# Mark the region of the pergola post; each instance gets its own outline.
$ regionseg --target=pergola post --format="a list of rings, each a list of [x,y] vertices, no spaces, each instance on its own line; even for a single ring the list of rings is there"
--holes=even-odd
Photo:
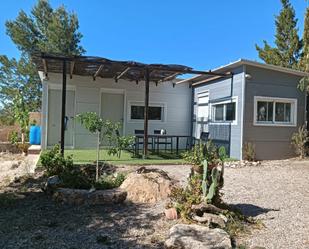
[[[62,99],[61,122],[61,139],[60,144],[61,154],[64,155],[64,151],[65,135],[65,119],[66,101],[66,60],[63,60],[62,81]]]
[[[149,83],[150,79],[149,74],[149,69],[147,66],[145,69],[145,94],[144,113],[144,133],[143,152],[143,159],[145,159],[147,158],[148,148],[148,118],[149,100]]]

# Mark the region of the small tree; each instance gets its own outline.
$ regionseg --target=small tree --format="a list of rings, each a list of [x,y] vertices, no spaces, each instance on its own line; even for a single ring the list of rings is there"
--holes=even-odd
[[[97,113],[93,112],[88,112],[80,114],[79,115],[78,113],[77,118],[80,122],[86,129],[92,133],[97,135],[97,152],[96,171],[96,181],[98,181],[99,175],[99,159],[100,141],[101,133],[103,129],[104,123],[103,119],[98,116]]]
[[[28,131],[29,117],[29,112],[25,104],[23,96],[20,92],[18,92],[15,97],[13,101],[13,111],[14,119],[16,120],[20,127],[21,131],[21,141],[24,146],[25,143],[25,136]]]

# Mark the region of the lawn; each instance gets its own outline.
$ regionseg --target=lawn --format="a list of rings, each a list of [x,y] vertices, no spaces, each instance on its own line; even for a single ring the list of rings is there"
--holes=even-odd
[[[127,151],[123,151],[120,158],[116,156],[108,155],[107,150],[102,149],[100,152],[100,160],[103,160],[111,164],[116,165],[152,165],[157,164],[155,165],[164,164],[183,164],[184,160],[181,157],[174,154],[161,152],[160,154],[156,154],[149,152],[148,159],[143,159],[139,157],[133,157],[132,153]],[[65,150],[65,156],[72,155],[73,157],[74,164],[82,164],[93,163],[96,159],[96,150],[89,149],[79,150],[73,149],[75,150]]]

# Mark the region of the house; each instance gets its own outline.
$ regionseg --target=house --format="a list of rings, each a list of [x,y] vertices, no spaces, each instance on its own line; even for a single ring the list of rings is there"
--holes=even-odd
[[[211,71],[218,73],[231,73],[232,78],[224,78],[216,76],[198,76],[178,82],[192,85],[193,97],[192,120],[192,135],[198,139],[202,132],[209,132],[209,138],[216,143],[226,147],[230,157],[238,159],[243,158],[243,150],[245,143],[250,143],[254,146],[257,159],[279,159],[288,158],[294,156],[294,150],[291,145],[291,137],[293,133],[297,131],[299,127],[305,124],[306,110],[306,94],[297,89],[300,79],[309,74],[295,70],[271,65],[268,65],[248,60],[241,59],[234,62]]]
[[[96,112],[106,119],[122,122],[121,134],[128,135],[133,135],[138,131],[144,132],[144,128],[148,126],[144,135],[153,134],[157,130],[165,129],[168,135],[192,136],[199,139],[203,131],[209,134],[209,138],[216,144],[225,146],[230,157],[238,159],[243,159],[243,148],[246,143],[252,143],[255,147],[257,159],[280,159],[294,156],[290,141],[293,132],[297,131],[298,127],[305,124],[305,109],[306,104],[305,93],[298,91],[297,86],[299,80],[308,74],[303,72],[242,59],[214,70],[205,72],[195,71],[187,67],[174,65],[142,64],[134,62],[117,62],[95,57],[77,57],[67,58],[41,55],[33,58],[38,68],[43,85],[42,110],[42,148],[44,149],[62,141],[67,148],[91,148],[96,146],[96,138],[73,119],[77,114],[89,111]],[[193,73],[198,75],[192,78],[181,80],[175,78],[182,73]],[[148,123],[144,118],[144,108],[148,100]],[[185,138],[180,143],[180,148],[184,148],[189,144]],[[61,110],[63,97],[66,97],[65,111]],[[152,73],[145,77],[147,68],[152,68]],[[62,89],[66,85],[66,96],[62,96]],[[67,59],[71,67],[64,67]],[[61,130],[65,130],[63,140]]]
[[[74,119],[77,114],[90,111],[100,114],[103,118],[122,123],[122,128],[121,133],[127,135],[134,135],[136,130],[144,130],[143,112],[144,108],[144,94],[145,82],[136,83],[123,79],[119,79],[117,83],[112,79],[98,77],[94,82],[92,77],[74,75],[72,79],[67,79],[66,114],[67,120],[65,136],[65,146],[69,148],[91,148],[96,146],[96,136],[91,134]],[[173,82],[167,82],[157,85],[153,82],[150,82],[149,111],[149,134],[153,134],[154,130],[166,129],[167,134],[173,134],[190,135],[190,130],[191,116],[190,112],[191,106],[191,90],[187,84],[183,84],[173,88]],[[62,74],[49,73],[47,80],[41,72],[43,87],[42,116],[42,147],[46,148],[60,142],[61,95],[62,79]]]

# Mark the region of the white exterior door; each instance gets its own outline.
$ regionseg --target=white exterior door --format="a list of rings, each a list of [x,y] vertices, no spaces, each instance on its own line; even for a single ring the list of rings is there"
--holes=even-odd
[[[209,92],[207,91],[208,92],[199,93],[197,96],[197,105],[196,122],[195,137],[199,139],[202,132],[208,132],[208,128],[209,112]]]
[[[56,144],[60,143],[61,125],[61,113],[62,93],[60,89],[49,89],[48,94],[48,123],[47,142],[47,146],[52,146]],[[65,141],[65,147],[73,147],[74,129],[74,123],[75,91],[71,90],[67,90],[66,95],[66,118]]]
[[[122,126],[123,127],[119,130],[120,134],[123,134],[123,129],[124,119],[123,121],[124,113],[124,94],[122,93],[113,93],[103,92],[101,95],[101,117],[105,120],[109,120],[115,122],[120,122]]]

